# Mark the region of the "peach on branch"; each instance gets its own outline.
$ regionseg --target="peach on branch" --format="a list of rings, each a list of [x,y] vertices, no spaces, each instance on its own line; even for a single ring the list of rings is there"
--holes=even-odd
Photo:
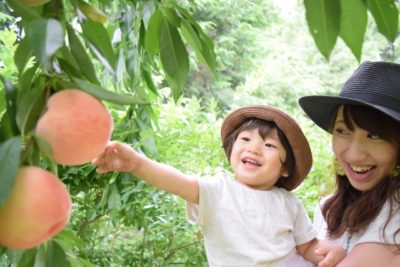
[[[111,136],[113,125],[112,116],[102,102],[96,98],[78,89],[66,89],[53,94],[49,99],[47,103],[47,110],[39,120],[36,129],[36,134],[50,144],[52,151],[52,156],[57,163],[65,165],[79,165],[89,162],[104,150]]]
[[[68,222],[70,217],[72,204],[70,196],[64,184],[53,174],[41,168],[33,166],[26,166],[20,168],[17,174],[14,186],[7,201],[0,207],[0,244],[13,249],[26,249],[34,247],[50,239],[65,227]]]

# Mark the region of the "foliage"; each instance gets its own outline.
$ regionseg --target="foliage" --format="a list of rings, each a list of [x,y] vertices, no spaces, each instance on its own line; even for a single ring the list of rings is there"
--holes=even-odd
[[[275,105],[288,110],[298,119],[311,143],[314,159],[314,165],[307,179],[295,192],[303,202],[310,216],[319,197],[330,192],[333,187],[329,136],[318,129],[298,110],[297,100],[301,95],[319,93],[334,93],[358,63],[349,58],[345,45],[349,47],[356,58],[398,60],[397,43],[389,43],[382,36],[393,30],[392,26],[383,31],[381,25],[385,20],[393,24],[392,15],[385,18],[372,14],[374,7],[367,7],[367,11],[360,10],[364,1],[341,1],[343,29],[328,28],[328,34],[337,33],[328,38],[314,39],[318,43],[324,39],[324,56],[331,61],[326,62],[314,49],[303,22],[305,16],[310,27],[318,24],[321,17],[317,13],[337,23],[337,17],[331,16],[337,8],[327,9],[320,6],[327,0],[306,1],[306,17],[301,6],[298,13],[284,17],[270,0],[222,1],[209,0],[189,1],[125,0],[111,1],[51,0],[47,5],[31,8],[24,7],[16,0],[0,1],[0,76],[3,84],[0,89],[0,200],[5,200],[13,182],[13,174],[18,166],[28,164],[39,165],[56,173],[68,187],[73,200],[73,214],[67,228],[48,243],[27,251],[17,251],[0,247],[0,266],[134,266],[206,265],[206,259],[199,227],[187,224],[182,200],[151,187],[130,174],[122,173],[97,174],[91,164],[73,167],[58,166],[50,159],[42,155],[34,135],[35,125],[50,95],[66,87],[77,87],[105,101],[114,118],[113,139],[125,142],[155,159],[172,165],[188,173],[200,176],[211,175],[223,168],[230,169],[221,148],[219,133],[221,119],[228,109],[241,105],[254,103]],[[370,12],[377,24],[367,23],[364,30],[365,12]],[[359,21],[353,22],[348,15],[351,6],[360,17]],[[386,0],[378,3],[383,9],[393,1]],[[352,23],[357,23],[353,32],[349,32]],[[349,38],[354,32],[354,40]]]
[[[398,34],[399,11],[395,0],[383,0],[379,1],[373,0],[344,0],[340,1],[322,0],[305,0],[304,3],[306,10],[306,17],[310,32],[313,37],[318,49],[326,59],[329,59],[331,52],[335,45],[338,36],[341,38],[351,50],[355,57],[360,61],[362,53],[362,48],[364,40],[364,35],[366,31],[368,18],[368,12],[371,14],[377,26],[378,31],[387,38],[388,42],[394,43]]]
[[[68,187],[74,201],[73,214],[70,224],[65,231],[47,243],[27,251],[2,250],[1,262],[5,259],[18,266],[52,266],[55,261],[59,266],[126,265],[163,265],[178,260],[189,261],[196,260],[181,255],[179,246],[174,243],[186,238],[186,234],[174,235],[180,228],[179,224],[171,223],[174,227],[166,231],[159,221],[165,212],[159,212],[158,193],[144,191],[145,184],[126,174],[97,175],[90,164],[74,167],[58,166],[39,149],[40,140],[35,137],[36,123],[46,106],[49,95],[66,88],[78,88],[104,101],[112,111],[115,121],[114,138],[131,143],[140,140],[139,146],[146,152],[155,150],[153,137],[145,135],[153,132],[152,124],[157,122],[157,115],[149,104],[158,99],[160,84],[170,87],[173,98],[177,101],[187,80],[189,68],[189,57],[186,46],[191,48],[198,60],[213,72],[215,71],[215,54],[212,42],[189,12],[175,1],[110,1],[52,0],[43,6],[30,7],[17,0],[8,0],[6,5],[1,1],[0,25],[8,35],[1,42],[1,78],[0,127],[0,169],[2,184],[0,192],[0,205],[6,200],[13,185],[17,169],[22,165],[34,165],[49,169],[59,176]],[[133,246],[139,251],[126,260],[124,256],[101,260],[107,246],[112,248],[107,254],[114,255],[114,249],[124,250],[126,246]],[[138,233],[128,242],[124,236],[119,247],[114,244],[124,234],[121,230]]]
[[[209,0],[200,0],[195,2],[193,9],[193,14],[197,21],[203,25],[206,31],[210,36],[215,44],[218,65],[216,70],[217,74],[217,80],[204,71],[204,67],[193,64],[195,66],[190,73],[190,79],[187,87],[185,96],[189,96],[193,95],[205,101],[211,97],[215,98],[222,109],[229,109],[229,105],[237,86],[244,82],[246,76],[254,67],[260,64],[265,54],[265,44],[261,42],[263,36],[273,24],[279,22],[279,18],[276,10],[272,5],[270,0],[249,0],[239,1],[235,0],[225,1],[223,5],[220,1]]]

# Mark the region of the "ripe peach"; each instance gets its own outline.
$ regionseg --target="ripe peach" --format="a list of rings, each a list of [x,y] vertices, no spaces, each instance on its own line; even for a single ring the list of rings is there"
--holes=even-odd
[[[22,1],[25,5],[33,7],[36,6],[42,5],[50,1],[51,0],[22,0]]]
[[[33,166],[26,166],[19,169],[13,189],[9,197],[6,201],[0,208],[0,244],[13,249],[26,249],[34,247],[51,238],[64,228],[69,221],[72,205],[70,196],[64,184],[53,174],[41,168]]]
[[[90,161],[104,150],[111,136],[113,125],[112,117],[104,105],[96,98],[80,90],[74,89],[66,89],[56,93],[50,97],[47,103],[47,110],[39,120],[36,129],[36,134],[48,142],[52,149],[52,153],[53,157],[57,163],[67,165],[78,165],[86,163]]]

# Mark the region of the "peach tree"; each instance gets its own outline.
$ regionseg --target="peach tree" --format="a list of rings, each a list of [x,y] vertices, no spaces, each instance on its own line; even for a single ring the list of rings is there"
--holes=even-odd
[[[65,110],[41,128],[39,122],[51,108],[48,104],[52,96],[72,88],[103,102],[114,118],[113,138],[135,144],[144,151],[154,151],[154,146],[151,140],[152,125],[157,122],[157,114],[153,111],[152,104],[160,99],[160,88],[168,87],[174,100],[179,99],[188,76],[190,57],[194,57],[214,73],[216,61],[213,44],[189,11],[189,5],[185,2],[150,0],[87,1],[77,0],[8,0],[2,4],[1,14],[7,14],[2,27],[13,30],[13,62],[7,62],[8,74],[0,76],[2,83],[0,91],[0,219],[20,238],[32,229],[32,235],[40,233],[40,228],[29,228],[38,217],[38,224],[47,222],[46,208],[56,206],[58,202],[51,198],[46,199],[44,191],[59,192],[48,185],[47,176],[56,177],[65,184],[72,199],[72,213],[67,226],[63,230],[65,223],[38,242],[28,246],[9,245],[19,241],[0,231],[0,262],[21,266],[90,266],[107,263],[96,262],[95,251],[85,254],[86,244],[102,238],[95,234],[90,235],[91,224],[100,221],[104,224],[111,223],[114,230],[123,224],[145,233],[150,221],[159,215],[156,208],[148,209],[143,199],[155,199],[157,192],[147,192],[142,190],[145,185],[129,174],[110,174],[98,176],[91,165],[78,162],[79,166],[68,166],[57,161],[50,140],[45,137],[63,131],[60,123],[98,112],[89,104],[80,105],[76,102],[58,101],[57,106],[66,104]],[[40,204],[27,206],[27,211],[21,212],[18,205],[8,205],[22,203],[24,198],[35,191],[43,193]],[[85,127],[96,136],[103,126],[90,123],[94,120],[68,132],[69,136],[79,133]],[[85,136],[75,138],[76,143],[81,144],[76,156],[95,140]],[[162,250],[166,253],[164,261],[172,260],[176,251],[166,241]],[[38,168],[42,171],[31,172],[27,175],[19,175],[21,168]],[[29,178],[26,183],[28,190],[18,190],[23,186],[18,186],[21,176]],[[146,248],[140,247],[139,257],[146,258],[144,254]],[[67,112],[78,111],[69,118]],[[3,233],[6,240],[11,242],[1,242]],[[145,264],[138,259],[135,264]],[[13,201],[15,193],[19,201]],[[18,224],[10,224],[19,218]],[[61,150],[61,156],[68,152]]]

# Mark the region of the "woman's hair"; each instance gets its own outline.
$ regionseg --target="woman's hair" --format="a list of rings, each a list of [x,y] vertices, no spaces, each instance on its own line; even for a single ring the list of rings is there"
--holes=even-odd
[[[286,152],[286,159],[283,165],[288,172],[288,177],[281,177],[274,186],[283,187],[284,179],[289,179],[293,176],[295,164],[295,160],[293,152],[291,147],[285,135],[281,129],[277,127],[275,123],[271,121],[266,121],[261,119],[253,118],[249,118],[240,125],[231,133],[226,137],[223,143],[223,147],[228,158],[230,162],[230,158],[234,142],[235,142],[239,134],[244,131],[249,130],[257,129],[260,136],[264,139],[270,134],[273,129],[276,129],[280,141]]]
[[[389,200],[389,213],[384,225],[383,232],[383,238],[388,243],[394,243],[393,241],[400,231],[400,224],[394,237],[390,237],[392,242],[388,242],[388,238],[384,233],[389,222],[395,213],[400,211],[396,209],[400,204],[400,198],[399,194],[400,184],[400,178],[398,173],[397,176],[388,176],[383,179],[372,189],[366,192],[362,192],[352,187],[346,176],[336,175],[336,181],[337,191],[324,204],[322,208],[322,212],[327,223],[328,232],[330,236],[337,238],[347,231],[351,234],[364,229],[376,218],[387,200]],[[353,131],[355,125],[394,144],[400,146],[400,123],[380,112],[364,106],[344,106],[343,114],[345,123],[349,130]],[[397,250],[400,251],[400,245],[397,245]]]

